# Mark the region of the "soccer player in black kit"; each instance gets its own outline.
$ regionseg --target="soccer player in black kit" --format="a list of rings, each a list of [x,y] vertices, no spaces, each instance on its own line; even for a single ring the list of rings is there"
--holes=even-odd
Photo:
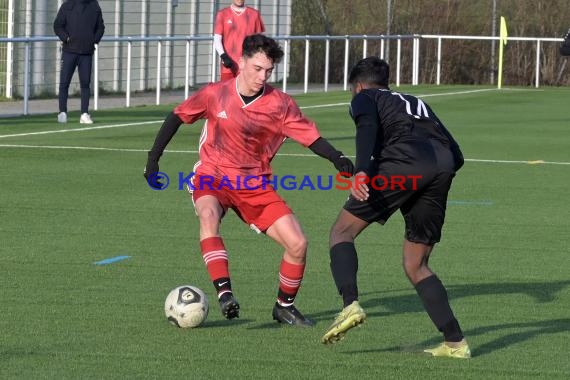
[[[361,60],[352,68],[349,78],[353,97],[350,107],[350,113],[356,125],[356,167],[350,196],[330,231],[330,253],[332,274],[336,285],[343,299],[344,307],[323,337],[322,343],[334,343],[343,338],[346,332],[366,320],[366,314],[358,302],[357,274],[358,260],[354,244],[355,238],[374,221],[384,224],[395,211],[400,210],[405,220],[405,239],[403,245],[403,265],[406,275],[415,288],[429,316],[439,331],[443,332],[444,342],[435,348],[424,350],[432,355],[459,358],[469,358],[471,353],[458,322],[451,309],[445,287],[427,264],[435,243],[439,242],[444,221],[448,193],[454,176],[463,163],[463,157],[458,145],[449,132],[427,104],[413,96],[389,90],[389,65],[379,58],[371,57]]]

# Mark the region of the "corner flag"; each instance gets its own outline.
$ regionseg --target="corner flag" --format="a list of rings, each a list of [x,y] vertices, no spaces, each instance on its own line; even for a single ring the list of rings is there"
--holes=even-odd
[[[500,89],[502,85],[502,76],[503,56],[503,48],[507,43],[508,32],[507,31],[506,21],[504,17],[502,16],[501,15],[500,22],[500,34],[499,55],[498,78],[498,89]]]

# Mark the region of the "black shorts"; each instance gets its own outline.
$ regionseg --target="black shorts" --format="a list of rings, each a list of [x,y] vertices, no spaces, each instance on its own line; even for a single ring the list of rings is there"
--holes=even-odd
[[[400,209],[405,221],[405,238],[412,242],[432,245],[440,241],[442,228],[444,221],[448,194],[455,173],[453,169],[453,156],[450,150],[439,141],[410,141],[389,146],[384,149],[377,165],[376,174],[368,186],[370,190],[370,196],[367,201],[361,202],[350,196],[344,206],[345,210],[368,223],[377,222],[384,224],[396,210]]]

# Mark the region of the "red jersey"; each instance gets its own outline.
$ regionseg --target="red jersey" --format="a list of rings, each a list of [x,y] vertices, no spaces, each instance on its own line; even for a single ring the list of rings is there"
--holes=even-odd
[[[258,11],[253,8],[247,7],[240,13],[235,12],[231,6],[221,10],[217,13],[214,28],[214,34],[222,35],[222,41],[225,52],[230,56],[233,61],[237,63],[242,54],[242,45],[246,36],[265,32],[265,27]]]
[[[206,119],[199,142],[199,161],[194,168],[195,173],[231,181],[235,185],[248,176],[255,177],[247,183],[252,186],[262,183],[262,179],[268,177],[272,172],[270,163],[286,138],[290,138],[307,147],[319,138],[320,134],[314,122],[304,116],[295,102],[290,96],[266,84],[262,94],[253,101],[246,105],[238,92],[236,78],[221,82],[211,83],[195,93],[174,109],[174,113],[185,123],[190,124],[200,119]]]

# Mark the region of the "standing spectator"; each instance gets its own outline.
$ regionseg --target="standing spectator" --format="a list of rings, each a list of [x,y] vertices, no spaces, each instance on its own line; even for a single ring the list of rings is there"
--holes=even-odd
[[[245,6],[245,0],[232,0],[231,5],[222,9],[217,13],[214,28],[214,47],[221,59],[221,81],[226,80],[238,76],[239,68],[237,63],[242,54],[242,45],[246,36],[265,32],[265,27],[258,10]]]
[[[60,74],[59,95],[59,107],[58,122],[67,123],[67,105],[69,86],[76,67],[79,75],[81,94],[81,109],[80,124],[93,124],[89,111],[89,102],[93,55],[95,48],[103,36],[105,28],[101,9],[97,0],[67,0],[61,5],[53,25],[55,33],[62,42],[62,65]]]

